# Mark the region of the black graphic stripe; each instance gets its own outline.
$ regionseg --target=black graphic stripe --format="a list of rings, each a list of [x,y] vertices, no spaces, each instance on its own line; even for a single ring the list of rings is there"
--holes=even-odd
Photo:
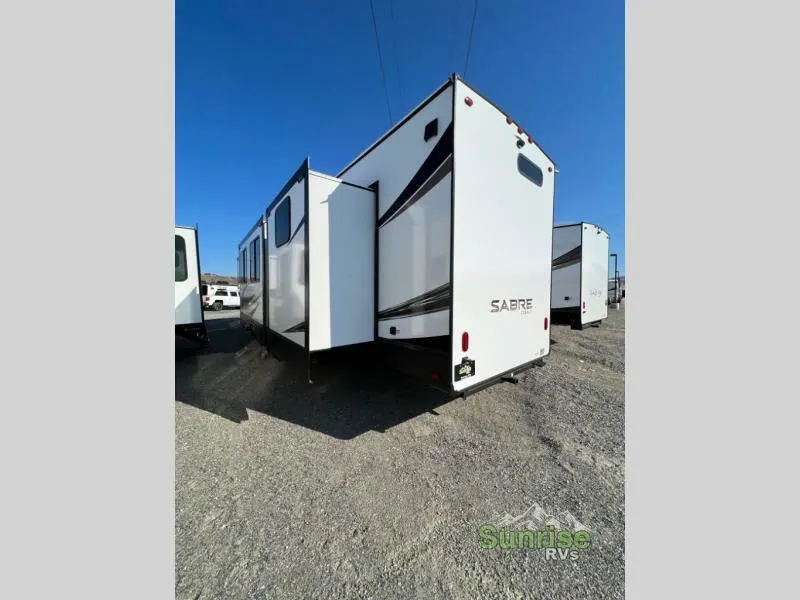
[[[286,243],[290,243],[293,241],[297,234],[305,223],[305,215],[299,222],[295,230],[292,234],[288,242]]]
[[[451,153],[446,159],[416,193],[415,192],[404,205],[392,215],[392,217],[385,221],[384,226],[392,221],[412,206],[432,189],[448,174],[452,172],[453,158]]]
[[[395,217],[398,212],[423,186],[443,165],[453,153],[453,123],[451,122],[443,133],[431,152],[406,186],[389,208],[379,219],[378,226],[382,226]],[[445,177],[446,172],[440,176]]]
[[[306,329],[306,323],[305,321],[296,325],[285,330],[284,333],[293,333],[304,332]]]
[[[579,245],[555,259],[552,261],[552,269],[556,270],[570,266],[581,262],[581,246]]]
[[[449,283],[438,287],[425,293],[399,304],[380,311],[378,315],[379,320],[393,319],[432,313],[449,309],[450,301],[450,287]]]

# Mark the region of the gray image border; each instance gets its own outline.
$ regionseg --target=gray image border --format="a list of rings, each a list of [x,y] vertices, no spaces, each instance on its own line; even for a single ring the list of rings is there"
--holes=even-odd
[[[8,307],[4,331],[2,447],[4,463],[3,598],[174,598],[174,367],[170,336],[174,317],[173,272],[168,260],[174,227],[174,2],[140,1],[133,3],[84,2],[8,5],[0,17],[3,75],[0,139],[5,166],[0,182],[6,209],[0,228],[8,280],[25,292],[24,301]],[[798,113],[796,10],[791,3],[673,2],[627,3],[626,64],[626,564],[626,598],[684,598],[771,597],[793,588],[796,480],[795,315],[780,312],[795,296],[797,243],[787,228],[796,212]],[[79,302],[68,294],[91,278],[95,296]],[[747,286],[752,276],[778,286]],[[136,293],[143,281],[149,294]]]

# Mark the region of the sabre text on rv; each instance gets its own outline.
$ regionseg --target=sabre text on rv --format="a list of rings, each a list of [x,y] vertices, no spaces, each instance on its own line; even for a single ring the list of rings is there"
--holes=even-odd
[[[519,299],[514,298],[510,299],[496,299],[491,301],[491,307],[490,312],[494,313],[504,311],[515,311],[519,310],[524,314],[529,312],[533,307],[533,302],[532,298],[527,298]]]

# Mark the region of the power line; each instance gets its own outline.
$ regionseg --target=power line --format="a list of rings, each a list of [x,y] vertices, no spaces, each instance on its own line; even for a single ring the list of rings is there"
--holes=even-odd
[[[393,4],[392,0],[389,1],[392,31],[392,35],[394,48],[396,71],[398,87],[398,94],[400,102],[402,103],[402,90],[400,73],[399,64],[399,58],[397,50],[397,37],[395,24],[394,20],[393,9]]]
[[[374,11],[373,0],[370,0],[370,4],[373,24],[375,34],[380,66],[385,94],[386,101],[390,124],[391,125],[393,121],[392,119],[387,84],[380,46],[377,26]]]
[[[478,4],[478,0],[474,0],[474,5],[471,25],[468,44],[466,57],[464,71],[464,77],[466,77],[469,58],[473,35],[474,27]]]
[[[451,40],[450,48],[449,65],[453,66],[453,71],[457,70],[455,67],[455,51],[458,35],[458,18],[460,14],[458,7],[459,0],[453,0],[454,4],[454,13]]]

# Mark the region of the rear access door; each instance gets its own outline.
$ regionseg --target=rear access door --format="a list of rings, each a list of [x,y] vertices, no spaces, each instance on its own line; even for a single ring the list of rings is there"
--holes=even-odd
[[[608,314],[609,236],[603,229],[590,223],[582,223],[581,300],[581,324],[593,323],[607,318]]]
[[[454,98],[454,184],[452,234],[452,368],[450,373],[453,391],[460,392],[526,366],[549,353],[549,331],[554,182],[554,164],[521,127],[462,81],[456,80]]]

